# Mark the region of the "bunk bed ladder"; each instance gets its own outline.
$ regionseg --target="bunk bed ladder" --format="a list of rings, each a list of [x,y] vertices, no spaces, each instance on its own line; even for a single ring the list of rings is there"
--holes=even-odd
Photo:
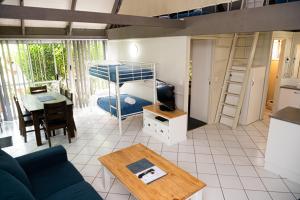
[[[236,33],[234,36],[225,75],[224,81],[216,115],[215,122],[219,122],[226,125],[230,126],[234,129],[236,128],[238,123],[243,102],[248,81],[251,67],[253,62],[259,34],[257,31],[256,33],[252,34],[240,34]]]
[[[122,135],[122,119],[121,106],[120,97],[121,99],[120,94],[120,82],[119,78],[120,80],[119,73],[119,66],[116,66],[116,85],[115,83],[116,91],[116,109],[118,120],[119,130],[119,134]]]

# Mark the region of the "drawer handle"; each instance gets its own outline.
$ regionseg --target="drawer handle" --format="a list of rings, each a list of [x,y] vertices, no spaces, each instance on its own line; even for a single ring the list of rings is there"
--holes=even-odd
[[[148,125],[149,126],[150,126],[149,122]]]
[[[294,94],[300,94],[300,92],[296,92],[295,90]]]

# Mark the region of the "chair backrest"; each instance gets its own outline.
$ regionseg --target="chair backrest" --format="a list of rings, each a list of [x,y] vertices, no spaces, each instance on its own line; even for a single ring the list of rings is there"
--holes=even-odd
[[[53,103],[45,103],[44,106],[44,112],[45,122],[47,123],[51,121],[55,121],[57,120],[61,121],[65,121],[67,120],[66,113],[66,101],[61,101],[63,102]]]
[[[73,92],[72,94],[69,90],[65,90],[65,94],[64,94],[69,100],[73,101]]]
[[[60,92],[61,95],[65,95],[66,90],[63,88],[61,87],[59,88]]]
[[[44,86],[30,87],[30,92],[31,94],[46,93],[47,91],[47,87],[45,84]]]
[[[17,109],[19,121],[19,123],[24,123],[23,113],[22,112],[18,98],[15,96],[13,96],[14,101]]]

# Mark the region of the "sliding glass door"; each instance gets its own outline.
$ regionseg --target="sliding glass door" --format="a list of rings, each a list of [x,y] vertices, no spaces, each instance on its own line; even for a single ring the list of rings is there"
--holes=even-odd
[[[1,40],[0,45],[0,111],[3,118],[9,121],[17,118],[17,112],[13,100],[14,95],[19,97],[29,92],[29,86],[47,85],[48,90],[58,92],[60,87],[70,90],[74,95],[74,106],[79,107],[83,107],[87,106],[91,92],[90,82],[88,74],[88,66],[93,64],[100,63],[104,58],[104,45],[102,40],[14,40]]]

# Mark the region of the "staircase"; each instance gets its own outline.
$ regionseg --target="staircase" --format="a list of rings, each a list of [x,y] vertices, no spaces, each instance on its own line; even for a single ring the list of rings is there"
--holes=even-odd
[[[257,44],[259,33],[257,32],[253,34],[235,34],[233,40],[228,62],[227,65],[224,81],[216,115],[215,122],[219,122],[223,124],[227,125],[235,129],[237,126],[239,119],[243,102],[248,81],[249,77],[250,70],[252,65]]]

